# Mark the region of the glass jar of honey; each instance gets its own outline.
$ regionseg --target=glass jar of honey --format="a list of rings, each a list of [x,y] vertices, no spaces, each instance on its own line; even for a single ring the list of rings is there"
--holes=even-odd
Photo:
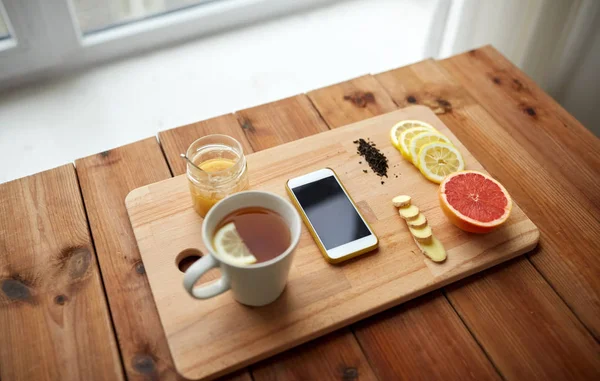
[[[194,165],[187,163],[187,175],[194,208],[200,216],[204,217],[212,206],[225,197],[231,194],[247,189],[248,185],[247,165],[241,144],[231,136],[214,134],[216,135],[208,135],[193,142],[187,150],[187,156]]]

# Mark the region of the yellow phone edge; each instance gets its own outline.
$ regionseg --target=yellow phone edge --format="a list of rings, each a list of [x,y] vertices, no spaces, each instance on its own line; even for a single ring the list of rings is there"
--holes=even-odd
[[[377,248],[379,243],[379,240],[371,226],[360,211],[352,197],[345,187],[335,170],[329,167],[325,167],[333,172],[340,185],[356,210],[370,230],[377,241],[372,245],[339,258],[334,259],[328,256],[326,248],[322,244],[317,234],[304,211],[289,186],[290,179],[287,180],[285,185],[286,193],[299,213],[302,220],[307,228],[325,260],[329,263],[333,264],[337,264],[351,259],[371,251]]]

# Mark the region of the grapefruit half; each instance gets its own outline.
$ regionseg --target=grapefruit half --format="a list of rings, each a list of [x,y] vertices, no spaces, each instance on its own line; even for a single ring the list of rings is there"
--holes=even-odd
[[[477,171],[461,171],[448,175],[439,186],[439,198],[441,207],[444,213],[454,225],[468,232],[483,234],[493,230],[505,222],[509,216],[512,206],[512,200],[505,188],[497,181],[488,175]]]

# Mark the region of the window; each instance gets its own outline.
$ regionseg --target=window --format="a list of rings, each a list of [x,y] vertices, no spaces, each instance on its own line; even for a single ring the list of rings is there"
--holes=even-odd
[[[10,38],[10,34],[8,30],[8,27],[6,23],[2,14],[0,14],[0,40],[2,40]]]
[[[341,0],[104,0],[0,0],[0,88],[40,75],[51,75],[122,56],[155,48],[159,46],[238,26],[258,20]],[[10,44],[3,44],[3,40],[8,40]]]
[[[0,0],[0,51],[8,49],[14,46],[14,42],[13,40],[8,18],[5,10]]]
[[[217,0],[106,0],[102,1],[94,0],[73,0],[76,16],[78,20],[81,32],[87,34],[151,17],[155,17],[165,13],[180,10],[184,8],[193,6],[211,1],[219,1]]]

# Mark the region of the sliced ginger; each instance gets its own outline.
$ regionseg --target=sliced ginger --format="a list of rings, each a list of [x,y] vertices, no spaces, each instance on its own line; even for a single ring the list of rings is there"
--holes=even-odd
[[[393,198],[392,202],[395,207],[399,207],[399,215],[405,220],[414,239],[421,252],[430,259],[435,262],[443,262],[446,258],[446,252],[442,244],[433,234],[431,227],[428,225],[426,217],[419,211],[419,208],[411,204],[411,197],[406,195],[400,195]]]
[[[420,212],[418,207],[417,207],[413,205],[409,205],[399,209],[399,214],[403,219],[408,220],[416,218]]]
[[[398,208],[403,208],[401,207],[409,206],[411,203],[411,197],[407,195],[401,195],[394,197],[392,200],[393,205]]]
[[[426,226],[427,224],[427,220],[424,214],[420,213],[419,214],[416,218],[409,220],[406,221],[409,226],[409,227],[418,228],[422,228]]]
[[[432,235],[433,237],[432,230],[428,225],[423,226],[425,227],[419,228],[414,228],[409,226],[409,229],[414,238],[419,242],[426,242],[424,243],[431,241]]]
[[[415,239],[416,244],[420,249],[422,253],[435,262],[443,262],[446,258],[446,252],[441,242],[433,235],[429,243],[425,243],[419,242]]]

